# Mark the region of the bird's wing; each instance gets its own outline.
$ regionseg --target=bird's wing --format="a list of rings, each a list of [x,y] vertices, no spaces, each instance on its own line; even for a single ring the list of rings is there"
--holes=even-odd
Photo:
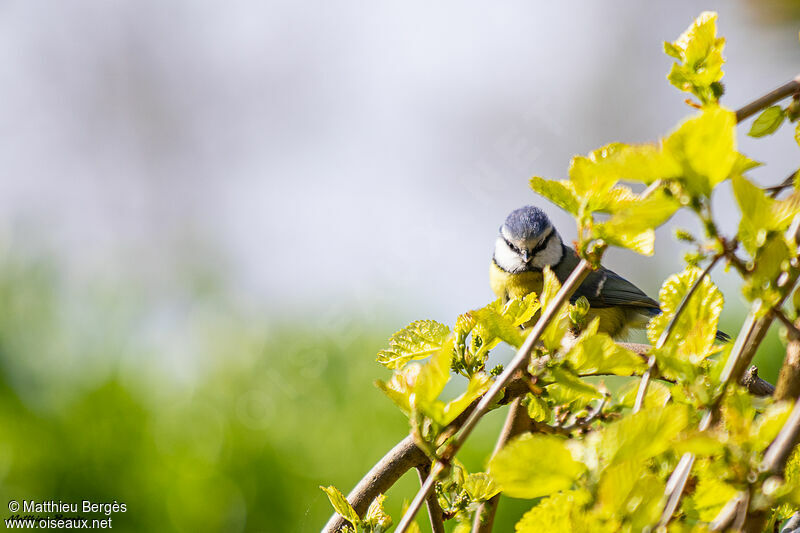
[[[634,285],[614,272],[601,266],[597,271],[591,272],[571,297],[573,303],[582,296],[586,297],[591,307],[598,308],[620,306],[640,307],[646,309],[659,310],[659,304]],[[564,254],[560,263],[554,270],[558,278],[563,282],[579,262],[577,255],[571,248],[564,246]]]
[[[590,274],[573,295],[573,301],[582,296],[586,297],[589,302],[590,306],[597,308],[619,306],[625,306],[640,307],[648,309],[659,310],[659,304],[634,285],[614,272],[602,267],[600,269]]]
[[[659,311],[658,302],[648,296],[638,287],[615,272],[601,266],[598,270],[591,272],[569,300],[573,303],[583,295],[589,302],[589,306],[597,308],[623,305],[631,307],[641,307],[643,311],[648,310]],[[564,253],[559,264],[553,269],[561,284],[565,281],[580,260],[574,249],[564,245]]]

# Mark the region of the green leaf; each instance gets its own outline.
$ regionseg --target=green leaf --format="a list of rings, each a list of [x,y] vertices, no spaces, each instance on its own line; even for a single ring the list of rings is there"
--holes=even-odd
[[[774,133],[780,126],[783,122],[786,116],[784,111],[780,106],[774,105],[767,108],[754,120],[748,133],[749,136],[757,138]]]
[[[534,177],[530,179],[530,186],[536,193],[549,200],[556,205],[576,217],[579,209],[579,201],[576,197],[571,184],[567,181],[561,181],[549,180],[539,177]]]
[[[413,394],[410,398],[411,407],[425,412],[439,396],[450,378],[450,367],[453,355],[453,342],[450,338],[427,363],[422,366],[416,378],[413,388]]]
[[[581,379],[571,372],[563,368],[557,367],[552,367],[550,372],[556,383],[547,386],[548,393],[553,394],[554,398],[562,398],[579,399],[587,402],[604,397],[597,388]],[[559,387],[561,392],[557,394],[555,392]]]
[[[641,357],[617,344],[606,334],[598,332],[599,319],[595,319],[586,327],[565,357],[571,367],[578,375],[595,374],[613,374],[625,376],[629,376],[635,372],[644,370],[646,366]]]
[[[712,521],[727,502],[737,494],[737,490],[733,487],[720,479],[709,476],[702,476],[695,491],[687,505],[700,520],[708,522]]]
[[[664,148],[678,163],[682,170],[681,180],[691,194],[709,196],[714,187],[727,178],[739,158],[736,148],[735,126],[737,121],[733,112],[718,106],[710,106],[699,115],[687,120],[664,141]]]
[[[634,195],[632,200],[614,210],[612,216],[608,221],[594,224],[592,231],[595,238],[602,239],[612,245],[627,248],[644,255],[652,255],[654,248],[654,241],[655,235],[653,230],[668,220],[681,205],[671,196],[667,195],[662,189],[644,198]]]
[[[481,309],[471,311],[470,315],[475,319],[477,323],[475,331],[481,338],[487,350],[492,348],[501,340],[518,349],[524,341],[525,336],[521,330],[511,321],[490,307],[488,306]]]
[[[800,144],[800,122],[798,122],[795,127],[795,131],[794,136],[796,141],[799,146]]]
[[[360,525],[361,522],[357,514],[346,498],[336,487],[332,486],[326,487],[320,486],[320,489],[326,493],[332,505],[336,512],[347,520],[356,528]]]
[[[647,389],[643,406],[645,408],[661,408],[666,404],[670,397],[670,393],[669,389],[665,384],[658,381],[651,381]],[[632,380],[619,390],[617,404],[624,407],[633,408],[640,384],[640,379]]]
[[[500,492],[500,488],[496,484],[489,474],[481,472],[477,473],[469,474],[464,482],[463,486],[472,501],[484,501],[488,500]]]
[[[502,309],[501,313],[506,319],[510,320],[513,326],[522,326],[532,319],[540,307],[538,295],[534,293],[530,293],[521,298],[514,298],[509,300]]]
[[[410,398],[419,373],[422,365],[415,363],[411,363],[404,368],[395,372],[391,379],[387,382],[380,380],[376,380],[375,384],[407,415],[411,414],[412,408],[410,402]]]
[[[782,234],[773,235],[767,239],[766,243],[758,248],[753,259],[753,268],[742,287],[743,294],[749,301],[761,300],[763,309],[768,309],[779,304],[782,296],[777,286],[777,281],[781,273],[789,268],[789,262],[795,254]]]
[[[782,428],[789,416],[793,406],[790,402],[779,402],[770,405],[757,419],[752,429],[752,443],[754,448],[759,451],[765,450],[771,443]]]
[[[573,157],[570,163],[569,170],[570,182],[574,188],[576,195],[581,198],[602,197],[614,186],[619,179],[619,172],[616,158],[624,146],[620,143],[613,143],[590,152],[587,157],[579,156]]]
[[[568,489],[585,469],[584,465],[574,460],[563,439],[554,436],[535,434],[525,434],[512,440],[491,459],[489,472],[504,494],[511,497],[529,499],[547,495],[560,490]]]
[[[675,45],[669,42],[664,41],[663,45],[665,54],[678,60],[681,61],[683,60],[683,51]]]
[[[546,349],[551,352],[555,352],[560,348],[562,340],[569,326],[569,307],[568,302],[564,302],[559,309],[552,321],[548,324],[540,338]],[[552,271],[548,265],[543,270],[543,289],[540,299],[542,309],[548,309],[561,287],[561,285],[557,277]]]
[[[437,416],[437,422],[444,426],[449,424],[467,408],[471,403],[488,390],[491,385],[492,381],[491,377],[484,373],[476,373],[470,380],[465,392],[453,400],[444,405],[440,416]]]
[[[610,223],[598,223],[593,228],[593,236],[597,239],[601,239],[611,245],[631,250],[642,255],[651,256],[654,252],[654,246],[655,234],[652,229],[637,231],[622,224],[617,224],[611,227]]]
[[[392,518],[384,511],[384,505],[385,495],[379,494],[373,501],[368,509],[364,519],[364,521],[372,530],[375,533],[386,531],[392,526]]]
[[[590,514],[586,513],[585,509],[591,497],[586,490],[577,490],[558,493],[542,500],[534,507],[523,515],[521,519],[515,526],[516,533],[569,532],[584,532],[603,533],[613,531]]]
[[[448,404],[437,400],[450,378],[450,368],[453,355],[454,340],[450,337],[425,365],[412,363],[397,371],[388,382],[376,381],[376,385],[408,416],[414,411],[425,414],[438,423],[444,425],[457,416],[461,410],[473,400],[472,395],[480,395],[483,384],[476,386],[484,374],[476,375],[471,381],[466,393]],[[463,401],[467,404],[462,406]]]
[[[677,355],[695,364],[715,352],[713,348],[717,329],[717,325],[724,303],[722,295],[707,275],[692,296],[678,319],[670,338],[671,347],[677,347]],[[662,313],[651,320],[647,327],[647,334],[651,344],[656,345],[661,335],[674,315],[684,296],[701,274],[701,270],[695,267],[688,267],[684,272],[670,276],[662,286],[659,296]]]
[[[703,12],[693,23],[674,43],[665,43],[664,48],[665,53],[679,62],[674,63],[668,77],[669,81],[680,90],[693,93],[705,104],[712,103],[716,101],[721,91],[714,89],[713,84],[719,81],[723,75],[722,67],[725,61],[722,56],[725,40],[717,37],[716,23],[717,17],[716,13],[710,12]]]
[[[531,419],[537,422],[541,422],[549,420],[551,413],[548,403],[542,398],[540,396],[528,393],[527,398],[528,402],[527,407],[528,414]]]
[[[688,414],[686,406],[679,404],[672,404],[665,407],[644,409],[611,424],[602,430],[600,451],[602,455],[612,464],[628,461],[643,460],[660,454],[667,450],[670,444],[686,426],[688,422]]]
[[[662,494],[664,494],[664,483],[653,474],[647,471],[646,465],[639,461],[627,461],[608,467],[602,474],[598,489],[598,499],[604,516],[609,518],[626,519],[632,522],[633,530],[640,531],[657,521],[660,515]]]
[[[733,176],[732,181],[734,195],[742,213],[738,234],[739,239],[750,254],[754,254],[759,247],[764,245],[771,233],[782,233],[786,231],[791,223],[792,219],[800,213],[800,196],[796,193],[783,200],[778,200],[768,197],[764,191],[741,176]]]
[[[682,435],[674,444],[674,450],[678,453],[691,453],[700,456],[711,456],[723,453],[725,446],[720,437],[715,435],[708,431],[695,431]]]
[[[391,369],[400,369],[408,362],[415,359],[422,359],[431,355],[441,348],[450,331],[448,327],[433,320],[421,320],[412,323],[405,328],[395,333],[389,340],[390,348],[378,352],[377,361],[384,366]]]

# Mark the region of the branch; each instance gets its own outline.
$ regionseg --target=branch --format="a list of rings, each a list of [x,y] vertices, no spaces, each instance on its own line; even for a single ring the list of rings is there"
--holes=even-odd
[[[759,111],[776,103],[779,101],[800,91],[800,75],[792,80],[767,94],[747,104],[736,111],[736,116],[737,122],[741,122]]]
[[[518,435],[523,433],[529,429],[531,421],[527,413],[526,407],[522,405],[520,398],[512,401],[506,421],[496,444],[493,455],[495,455],[506,446],[509,440]],[[475,514],[472,529],[472,533],[490,533],[492,530],[495,516],[500,496],[500,493],[488,500],[482,503],[478,508]]]
[[[549,306],[545,309],[511,362],[480,401],[478,405],[465,422],[459,433],[455,435],[441,459],[448,462],[458,451],[482,417],[488,412],[495,397],[510,380],[514,373],[525,365],[529,358],[531,352],[546,328],[557,315],[562,305],[568,300],[592,269],[591,264],[583,258],[562,286]],[[432,490],[435,478],[445,467],[440,463],[436,463],[426,481],[417,493],[397,527],[395,533],[405,533],[412,520],[419,510],[427,494]]]
[[[790,334],[786,352],[786,356],[779,373],[775,396],[775,400],[797,399],[800,395],[800,337]],[[800,324],[800,318],[795,324],[789,323],[795,331]]]
[[[750,393],[756,396],[760,396],[764,397],[773,395],[776,388],[768,382],[758,376],[758,368],[753,364],[748,370],[740,381],[740,384],[747,388]]]
[[[409,470],[416,467],[430,464],[430,460],[420,448],[416,446],[413,438],[410,434],[396,445],[379,461],[370,470],[358,483],[348,495],[348,500],[359,516],[363,516],[371,503],[378,495],[386,492],[401,477]],[[508,384],[502,397],[498,403],[504,405],[529,392],[528,382],[521,374],[517,374]],[[346,524],[346,520],[338,514],[334,513],[322,531],[326,533],[336,533]],[[479,400],[476,400],[447,427],[456,428],[462,423],[476,407]]]
[[[598,418],[610,397],[607,391],[600,404],[593,412],[584,417],[578,418],[571,424],[567,426],[558,426],[557,429],[565,434],[568,434],[575,430],[584,428],[590,426],[592,422]]]
[[[426,499],[426,504],[431,526],[432,533],[445,533],[443,512],[438,502],[437,495],[433,492],[431,492]],[[421,485],[423,483],[430,473],[430,464],[427,463],[423,465],[417,466],[417,470]]]
[[[800,433],[800,399],[798,399],[789,417],[781,430],[766,451],[760,470],[774,474],[782,474],[788,459],[792,451],[797,444]]]
[[[775,198],[785,189],[793,187],[794,183],[794,179],[798,172],[800,172],[800,168],[791,173],[784,181],[777,185],[771,186],[764,189],[766,192],[770,193],[770,198]]]
[[[765,454],[759,471],[768,475],[782,475],[790,455],[800,439],[800,399],[797,399],[789,417],[780,431],[768,448]],[[714,520],[712,530],[717,531],[727,530],[731,525],[736,514],[736,508],[741,512],[746,512],[745,502],[737,502],[735,497],[727,504]],[[766,513],[761,509],[749,516],[741,529],[747,533],[757,533],[763,530],[766,519]]]
[[[371,503],[378,495],[384,493],[406,472],[410,469],[428,462],[429,460],[423,451],[418,448],[411,436],[407,436],[395,446],[365,475],[348,496],[348,500],[359,516],[363,516]],[[326,533],[338,532],[347,522],[343,517],[334,513],[322,531]]]
[[[689,289],[684,295],[679,305],[667,326],[660,336],[655,347],[656,350],[663,348],[673,331],[677,323],[680,316],[686,308],[689,301],[699,287],[702,282],[714,267],[724,254],[717,254],[702,272]],[[648,362],[648,368],[642,377],[633,408],[634,413],[638,412],[642,408],[652,374],[657,370],[655,357],[651,356]]]

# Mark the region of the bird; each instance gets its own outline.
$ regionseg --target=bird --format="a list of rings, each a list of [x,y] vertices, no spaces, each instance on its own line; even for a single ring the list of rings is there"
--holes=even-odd
[[[574,249],[564,244],[559,234],[544,211],[528,204],[511,212],[499,230],[490,267],[490,283],[493,291],[503,302],[516,298],[521,298],[532,292],[541,293],[543,282],[543,268],[549,267],[562,284],[581,260]],[[624,339],[631,329],[640,329],[645,327],[651,318],[661,313],[659,303],[629,281],[601,265],[597,270],[591,272],[573,294],[570,300],[573,304],[581,297],[585,297],[589,304],[588,320],[599,318],[598,330],[616,339]],[[723,341],[729,340],[726,334],[718,332],[717,339]]]

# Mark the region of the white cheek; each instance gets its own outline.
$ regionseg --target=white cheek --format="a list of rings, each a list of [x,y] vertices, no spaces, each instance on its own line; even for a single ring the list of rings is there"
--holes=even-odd
[[[536,254],[532,262],[534,267],[541,269],[545,266],[555,266],[561,261],[563,254],[562,244],[560,239],[558,236],[554,236],[549,239],[545,248]]]
[[[508,272],[516,272],[525,268],[525,265],[519,255],[509,248],[502,238],[497,238],[494,253],[494,260],[500,268]]]

